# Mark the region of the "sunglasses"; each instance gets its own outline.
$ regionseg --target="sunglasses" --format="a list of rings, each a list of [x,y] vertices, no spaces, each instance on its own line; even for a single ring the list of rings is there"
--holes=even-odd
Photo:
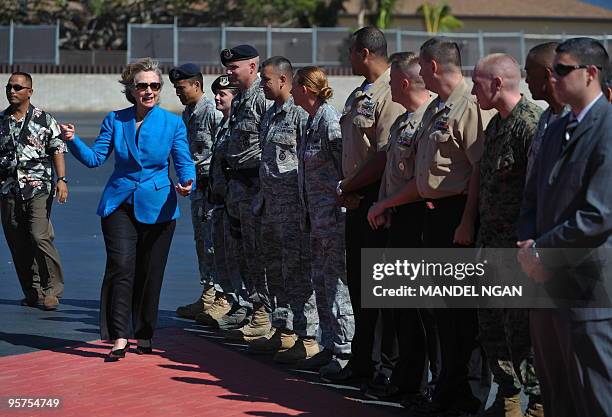
[[[582,65],[573,65],[557,64],[552,67],[554,74],[560,77],[564,77],[566,76],[574,70],[587,68],[591,65],[580,64]],[[601,66],[595,66],[600,70],[601,70]]]
[[[6,87],[5,86],[7,92],[11,92],[9,91],[13,90],[16,92],[18,92],[24,89],[30,89],[30,87],[24,86],[17,84],[7,84]]]
[[[144,91],[148,89],[150,87],[152,91],[159,91],[161,88],[161,83],[157,82],[149,83],[140,82],[142,83],[136,83],[134,86],[136,90],[140,91]]]

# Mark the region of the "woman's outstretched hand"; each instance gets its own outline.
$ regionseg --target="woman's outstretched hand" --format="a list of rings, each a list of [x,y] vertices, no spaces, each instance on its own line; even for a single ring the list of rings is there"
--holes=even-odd
[[[180,195],[185,196],[189,195],[192,189],[193,180],[189,179],[183,186],[179,183],[176,184],[175,187],[176,190]]]
[[[72,124],[60,124],[61,134],[62,139],[65,141],[72,141],[74,137],[75,131],[75,126]]]

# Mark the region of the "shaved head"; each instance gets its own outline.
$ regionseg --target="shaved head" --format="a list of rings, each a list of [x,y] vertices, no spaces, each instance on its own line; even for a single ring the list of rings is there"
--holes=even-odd
[[[498,77],[502,79],[506,88],[510,90],[519,90],[519,85],[521,78],[521,72],[520,67],[515,58],[509,55],[500,53],[496,54],[491,54],[481,59],[476,66],[475,71],[482,77],[493,79]]]

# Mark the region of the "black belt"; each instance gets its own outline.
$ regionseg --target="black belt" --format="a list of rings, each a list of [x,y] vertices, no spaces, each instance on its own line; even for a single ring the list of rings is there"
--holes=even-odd
[[[232,168],[227,165],[223,165],[223,171],[226,179],[233,179],[242,182],[246,186],[250,188],[253,184],[252,178],[259,178],[259,167],[255,168],[251,168],[237,169]]]

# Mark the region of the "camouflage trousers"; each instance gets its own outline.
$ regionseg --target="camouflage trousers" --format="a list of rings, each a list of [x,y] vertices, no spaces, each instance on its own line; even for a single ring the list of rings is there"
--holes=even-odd
[[[300,336],[310,336],[315,337],[318,329],[319,321],[315,297],[310,275],[310,252],[309,235],[301,230],[300,226],[301,218],[298,200],[291,204],[280,204],[266,200],[263,211],[262,220],[262,227],[263,257],[265,265],[268,288],[273,299],[272,325],[277,328],[283,328],[292,330]]]
[[[241,305],[247,297],[246,290],[243,284],[240,271],[245,269],[244,260],[240,255],[241,251],[241,242],[230,234],[230,221],[224,206],[213,209],[211,219],[213,234],[214,258],[216,273],[215,287],[219,290],[232,298],[234,302],[241,302]],[[234,262],[235,258],[239,260],[239,263]]]
[[[214,251],[212,239],[212,225],[211,218],[212,208],[207,200],[205,192],[196,189],[191,195],[191,213],[195,244],[198,262],[198,266],[200,275],[200,280],[203,285],[213,285],[216,278],[215,264],[214,259]]]
[[[351,353],[351,344],[355,331],[355,322],[347,284],[345,249],[345,215],[338,206],[330,205],[309,209],[310,231],[310,241],[312,256],[311,276],[315,292],[321,332],[321,343],[324,348],[329,349],[336,353]]]
[[[264,265],[262,257],[261,244],[261,218],[253,214],[251,207],[253,198],[238,201],[228,202],[226,205],[228,215],[234,219],[239,225],[239,229],[240,237],[237,251],[228,256],[227,262],[240,266],[240,274],[249,297],[249,301],[257,305],[263,305],[268,312],[272,312],[272,307],[267,287]]]
[[[540,388],[534,367],[534,357],[529,328],[529,309],[501,309],[483,308],[478,310],[481,334],[481,343],[485,349],[494,379],[499,384],[498,395],[508,397],[518,394],[523,387],[526,395],[540,396]]]

